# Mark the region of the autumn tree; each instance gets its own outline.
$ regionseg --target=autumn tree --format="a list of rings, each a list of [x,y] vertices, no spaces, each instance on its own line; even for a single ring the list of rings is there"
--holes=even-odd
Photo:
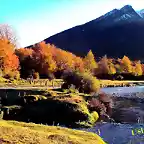
[[[73,57],[74,63],[74,70],[80,72],[84,72],[84,63],[82,58],[77,56],[75,56]]]
[[[14,45],[14,48],[16,48],[17,44],[17,40],[16,35],[14,31],[9,25],[5,24],[0,24],[0,39],[1,39],[5,40],[4,39],[8,40],[8,42]]]
[[[89,71],[92,72],[94,72],[95,69],[99,67],[98,66],[96,62],[93,54],[91,50],[90,50],[85,58],[83,59],[84,63],[84,68]]]
[[[133,74],[136,76],[141,76],[143,73],[142,66],[140,61],[136,61],[138,62],[135,62],[135,66],[133,68]]]
[[[0,39],[0,67],[3,72],[3,74],[6,78],[6,76],[9,77],[16,77],[16,75],[20,74],[18,73],[19,67],[19,60],[17,56],[15,55],[14,50],[15,46],[11,43],[9,43],[9,40],[5,39]]]
[[[107,74],[108,72],[108,61],[107,56],[103,56],[105,57],[102,57],[98,63],[98,68],[99,66],[98,70],[98,73],[101,74]]]
[[[38,44],[33,47],[34,52],[33,55],[33,59],[36,66],[36,71],[43,75],[47,75],[50,72],[51,73],[55,71],[56,69],[56,64],[53,58],[53,55],[52,55],[50,47],[49,48],[47,44],[44,43],[46,42],[42,42]]]
[[[25,60],[27,57],[32,56],[33,52],[33,50],[28,48],[19,48],[21,49],[17,49],[16,48],[15,53],[19,58],[19,59],[21,62]]]
[[[115,68],[117,73],[119,73],[119,74],[123,72],[123,69],[121,65],[121,59],[118,58],[116,61]]]
[[[108,74],[115,74],[116,73],[116,69],[114,64],[113,63],[113,59],[108,59]]]
[[[144,75],[144,64],[141,64],[142,71],[142,75]]]
[[[115,66],[114,65],[112,59],[108,59],[107,56],[103,56],[105,57],[102,57],[98,64],[98,68],[99,66],[98,70],[100,74],[115,74],[116,72]]]
[[[132,73],[133,69],[131,60],[126,56],[125,56],[121,59],[120,64],[123,71],[123,73]]]
[[[17,49],[16,48],[15,53],[18,57],[20,62],[21,69],[20,70],[21,76],[22,78],[26,78],[31,74],[32,70],[35,66],[35,64],[33,60],[33,50],[29,48],[19,48],[21,49]]]

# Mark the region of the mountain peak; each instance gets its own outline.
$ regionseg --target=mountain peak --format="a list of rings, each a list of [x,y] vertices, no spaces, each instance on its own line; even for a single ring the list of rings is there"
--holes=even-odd
[[[133,7],[130,5],[126,5],[121,8],[122,9],[131,9]]]
[[[131,5],[125,5],[125,6],[120,9],[120,10],[124,12],[124,13],[131,12],[135,11]]]
[[[142,19],[142,17],[133,9],[131,5],[126,5],[120,9],[115,9],[98,18],[98,19],[95,20],[98,21],[99,21],[100,25],[107,26],[105,27],[110,26],[111,26],[116,23],[129,23],[133,21],[137,21],[138,19],[138,21]]]

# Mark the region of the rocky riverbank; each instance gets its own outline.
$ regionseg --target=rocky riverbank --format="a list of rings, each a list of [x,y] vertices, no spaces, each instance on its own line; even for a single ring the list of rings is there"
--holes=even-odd
[[[118,90],[119,88],[105,88],[108,90],[104,92],[106,92],[111,94],[112,95],[113,103],[112,113],[111,118],[115,120],[112,122],[98,122],[94,127],[85,129],[80,129],[82,130],[96,133],[100,135],[104,140],[106,142],[112,144],[118,144],[135,143],[137,144],[144,143],[143,133],[144,125],[144,104],[143,106],[144,100],[144,87],[135,87],[131,88],[120,88],[122,90]]]

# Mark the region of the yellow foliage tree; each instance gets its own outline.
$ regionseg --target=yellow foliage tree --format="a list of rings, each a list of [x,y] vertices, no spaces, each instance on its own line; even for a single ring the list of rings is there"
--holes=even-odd
[[[121,60],[121,66],[124,73],[132,73],[133,69],[131,60],[126,56],[124,56]]]
[[[89,71],[92,72],[94,72],[95,69],[98,68],[98,64],[96,62],[93,54],[91,50],[90,50],[85,58],[83,59],[84,63],[84,68]]]
[[[54,59],[56,62],[57,66],[60,71],[68,69],[74,69],[74,63],[73,54],[59,49],[58,48],[54,57]]]
[[[108,62],[108,74],[115,74],[116,73],[116,69],[114,65],[110,59]]]

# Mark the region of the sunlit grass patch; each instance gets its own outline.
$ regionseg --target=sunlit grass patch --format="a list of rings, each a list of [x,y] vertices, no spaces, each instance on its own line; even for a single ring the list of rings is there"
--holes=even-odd
[[[66,128],[51,126],[47,126],[30,123],[26,123],[13,121],[2,121],[4,120],[0,121],[0,137],[3,144],[11,143],[20,144],[69,144],[67,143],[74,144],[104,144],[103,140],[97,135],[96,134],[87,132],[74,130]]]

